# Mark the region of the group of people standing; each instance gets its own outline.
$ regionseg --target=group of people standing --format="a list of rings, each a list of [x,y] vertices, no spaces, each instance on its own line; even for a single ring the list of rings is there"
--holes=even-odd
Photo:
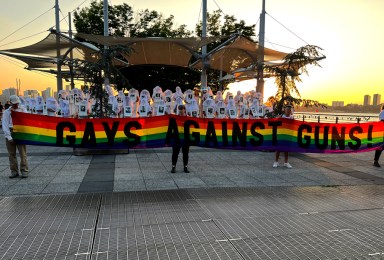
[[[262,94],[252,91],[243,94],[238,90],[236,96],[227,90],[226,92],[218,91],[214,96],[209,86],[201,89],[197,88],[193,90],[189,89],[183,92],[180,87],[176,87],[175,93],[168,89],[163,91],[161,87],[157,86],[153,89],[152,94],[146,89],[139,91],[133,88],[126,92],[120,91],[115,95],[110,86],[106,86],[106,90],[108,95],[108,104],[111,111],[110,116],[118,118],[127,117],[138,117],[159,116],[169,114],[179,114],[177,109],[179,105],[184,105],[186,109],[186,116],[207,118],[252,119],[265,117],[272,108],[264,105]],[[92,112],[97,105],[98,99],[91,97],[89,93],[85,93],[79,89],[73,89],[69,91],[62,90],[58,93],[57,98],[49,97],[44,100],[41,96],[33,98],[27,97],[20,97],[21,106],[25,108],[27,112],[52,116],[56,116],[80,118],[92,117]]]
[[[143,110],[141,106],[145,106],[144,110],[149,112],[142,115],[138,111],[139,116],[148,116],[152,113],[160,115],[154,111],[165,104],[164,110],[161,110],[161,114],[166,113],[184,116],[198,117],[199,113],[198,102],[202,102],[203,111],[201,113],[203,117],[208,118],[220,117],[217,108],[221,108],[219,104],[222,102],[227,105],[226,117],[231,118],[244,117],[244,107],[248,104],[253,104],[259,102],[257,106],[261,106],[261,100],[253,93],[248,93],[245,96],[247,101],[238,97],[242,94],[237,92],[237,97],[233,97],[229,92],[224,100],[220,92],[217,93],[215,98],[211,94],[212,92],[208,89],[202,92],[202,96],[198,91],[193,92],[187,91],[183,94],[178,86],[176,92],[169,95],[170,99],[170,106],[174,100],[173,108],[167,106],[167,95],[162,92],[160,87],[156,87],[152,96],[153,106],[147,101],[150,100],[149,92],[144,90],[138,95],[138,90],[129,91],[130,94],[135,93],[134,98],[136,102],[140,101],[139,110]],[[30,101],[19,97],[13,94],[9,99],[9,103],[10,107],[4,110],[2,118],[2,127],[6,141],[7,151],[8,149],[10,167],[11,173],[10,178],[15,178],[19,176],[19,169],[22,178],[28,178],[28,163],[26,146],[21,144],[16,144],[12,137],[13,128],[12,115],[12,111],[27,112],[26,105],[30,110]],[[175,174],[178,157],[181,149],[183,155],[184,172],[188,173],[189,146],[185,144],[175,144],[172,148],[172,167],[171,172]],[[284,109],[284,113],[280,116],[283,118],[293,119],[292,107],[288,105]],[[374,166],[380,167],[379,160],[381,154],[384,146],[376,150],[374,160]],[[292,168],[292,165],[288,162],[289,156],[288,152],[284,152],[284,162],[283,166],[287,168]],[[275,160],[272,166],[275,168],[279,166],[280,151],[276,151]],[[65,92],[60,92],[59,101],[68,100]],[[380,121],[384,121],[384,105],[379,115]],[[89,103],[80,92],[76,97],[81,99],[79,102],[85,101]],[[19,150],[20,160],[20,168],[18,165],[16,154],[16,150]],[[132,98],[129,94],[128,98],[123,99],[123,104],[125,99],[132,105]],[[233,106],[233,112],[237,117],[231,117],[231,110],[228,106]],[[131,106],[131,114],[135,107]],[[50,105],[56,103],[51,100]],[[111,98],[112,103],[116,100]],[[157,98],[159,98],[159,102],[156,102]],[[235,104],[240,104],[236,108]],[[36,105],[39,105],[38,99]],[[44,102],[40,99],[40,103]]]

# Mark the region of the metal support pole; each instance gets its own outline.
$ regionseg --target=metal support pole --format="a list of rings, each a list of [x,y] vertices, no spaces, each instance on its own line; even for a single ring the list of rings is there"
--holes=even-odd
[[[259,41],[258,46],[259,44],[258,55],[258,69],[257,67],[258,73],[256,91],[256,92],[260,92],[264,97],[264,73],[263,75],[264,69],[264,51],[265,39],[264,41],[265,35],[265,0],[263,0],[262,3],[262,11],[260,15],[259,36]]]
[[[205,45],[203,46],[202,47],[202,64],[203,64],[202,68],[201,79],[201,88],[203,87],[207,87],[207,80],[206,67],[207,59],[206,61],[207,51],[207,46]],[[207,36],[207,0],[201,0],[203,1],[202,8],[202,39],[206,38]]]
[[[71,89],[73,89],[75,88],[74,81],[73,64],[72,65],[73,57],[73,52],[71,49],[70,54],[70,64],[69,62],[70,75],[71,79],[70,77],[71,83],[70,81],[71,87]],[[71,12],[68,12],[69,28],[69,29],[68,33],[70,38],[72,38],[72,25]]]
[[[108,23],[108,0],[104,0],[103,4],[104,8],[103,7],[104,25],[104,36],[109,36]],[[105,63],[106,67],[104,73],[104,83],[105,85],[109,84],[109,80],[108,76],[109,70],[107,62]],[[108,48],[108,46],[104,46],[104,55],[108,55],[107,54]],[[107,57],[105,56],[104,56],[105,62]]]
[[[62,63],[60,49],[60,38],[58,34],[56,34],[57,56],[57,90],[58,92],[63,89],[62,82],[61,65]],[[55,10],[56,26],[56,30],[59,34],[60,32],[60,21],[59,14],[60,12],[58,0],[55,0]]]

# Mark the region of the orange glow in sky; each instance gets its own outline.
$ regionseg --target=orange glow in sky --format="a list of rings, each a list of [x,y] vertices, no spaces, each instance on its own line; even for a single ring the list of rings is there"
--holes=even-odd
[[[315,45],[323,48],[322,52],[327,58],[319,62],[322,67],[315,67],[309,68],[309,76],[302,75],[303,82],[297,85],[302,98],[313,99],[329,104],[333,101],[343,101],[347,104],[352,103],[362,104],[364,95],[380,94],[384,97],[384,79],[382,75],[382,62],[384,58],[383,46],[384,38],[384,21],[382,14],[384,7],[384,0],[324,0],[320,1],[298,0],[266,0],[266,47],[286,52],[292,52],[296,49],[307,44]],[[14,0],[10,1],[1,1],[0,18],[0,50],[4,50],[28,45],[41,40],[48,34],[48,30],[55,25],[54,8],[55,0]],[[167,16],[174,15],[177,25],[186,24],[189,30],[194,30],[194,26],[201,18],[200,10],[201,6],[201,0],[190,0],[186,1],[174,0],[155,1],[151,0],[114,0],[109,2],[115,5],[125,2],[132,7],[135,12],[143,9],[156,10]],[[50,87],[56,90],[56,78],[50,75],[24,70],[25,64],[16,60],[0,55],[0,85],[1,89],[16,87],[16,79],[20,79],[22,90],[29,89],[36,89],[41,90]],[[243,0],[237,3],[231,0],[208,0],[208,11],[212,12],[220,8],[224,14],[233,15],[239,20],[245,20],[247,25],[256,24],[256,35],[259,31],[258,24],[259,17],[261,10],[262,0]],[[59,0],[61,11],[61,19],[83,3],[82,7],[89,6],[91,1],[77,0],[69,1]],[[273,84],[273,80],[267,79],[264,97],[272,96],[276,90]],[[68,22],[65,18],[61,23],[61,31],[68,31]],[[244,85],[252,88],[253,82],[245,82]]]

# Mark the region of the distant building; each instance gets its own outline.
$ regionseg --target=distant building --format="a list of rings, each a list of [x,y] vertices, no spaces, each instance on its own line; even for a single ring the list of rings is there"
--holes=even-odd
[[[381,103],[381,95],[379,94],[374,94],[373,97],[373,104],[371,105],[380,105]]]
[[[24,93],[24,97],[37,98],[35,97],[39,96],[39,92],[36,90],[25,90]]]
[[[344,101],[332,101],[332,107],[344,107]]]
[[[52,97],[53,95],[53,89],[50,87],[49,86],[46,90],[42,91],[42,96],[44,99],[45,101],[48,97]]]
[[[371,96],[369,95],[364,95],[364,101],[363,105],[366,106],[372,105],[371,104]]]
[[[9,89],[4,89],[2,92],[1,98],[1,102],[4,104],[8,101],[10,96],[12,95],[16,95],[17,91],[17,89],[15,88],[7,88]]]

